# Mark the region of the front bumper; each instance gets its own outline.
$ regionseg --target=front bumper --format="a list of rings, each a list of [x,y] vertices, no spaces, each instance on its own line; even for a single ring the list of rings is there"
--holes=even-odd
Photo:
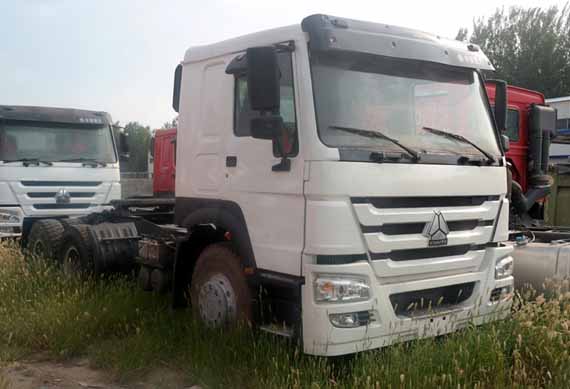
[[[71,211],[65,210],[57,210],[48,214],[44,214],[33,217],[26,216],[21,207],[1,207],[0,210],[0,239],[16,238],[21,237],[24,225],[24,221],[36,220],[44,218],[80,217],[85,216],[91,213],[97,213],[112,210],[114,206],[108,205],[95,205],[86,211],[84,210],[75,210]],[[11,220],[1,219],[2,213],[16,216]]]
[[[380,283],[369,263],[364,261],[345,265],[304,265],[306,283],[302,288],[303,310],[303,335],[304,351],[309,354],[328,356],[342,355],[386,346],[395,343],[420,338],[437,336],[453,332],[470,324],[478,325],[508,317],[512,303],[513,276],[495,280],[494,275],[494,265],[497,260],[510,255],[513,247],[490,247],[485,250],[485,259],[479,271],[451,275],[433,276],[423,279],[398,283]],[[320,273],[335,274],[349,274],[369,277],[372,297],[367,301],[341,304],[316,304],[313,295],[313,282],[315,275]],[[446,306],[445,308],[421,311],[416,314],[396,314],[395,309],[390,300],[390,296],[395,294],[439,288],[468,283],[474,283],[474,288],[470,296],[459,304]],[[374,319],[367,325],[354,328],[341,328],[332,326],[329,315],[335,313],[360,312],[368,311]],[[507,288],[512,292],[496,300],[496,291],[501,288]]]

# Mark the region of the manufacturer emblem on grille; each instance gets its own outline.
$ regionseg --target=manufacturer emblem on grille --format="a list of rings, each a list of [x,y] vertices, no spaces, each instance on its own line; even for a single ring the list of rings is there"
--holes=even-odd
[[[449,228],[441,212],[436,210],[434,213],[433,219],[425,225],[424,229],[422,234],[429,239],[428,245],[431,247],[443,246],[447,245],[448,241],[447,236],[449,232]]]
[[[56,194],[55,196],[56,204],[69,204],[71,200],[71,194],[65,189],[60,189]]]

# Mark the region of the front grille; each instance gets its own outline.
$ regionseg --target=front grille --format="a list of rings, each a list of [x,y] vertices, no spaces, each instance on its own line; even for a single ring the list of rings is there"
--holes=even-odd
[[[38,210],[51,210],[72,209],[86,209],[88,208],[92,205],[88,203],[75,203],[71,204],[34,204],[33,207]]]
[[[491,196],[446,196],[428,197],[357,197],[351,198],[352,204],[371,204],[376,208],[427,208],[448,207],[471,206],[478,206],[488,201],[495,201],[499,200],[499,195],[493,195]]]
[[[394,294],[390,295],[390,300],[396,315],[403,316],[408,316],[421,315],[427,313],[431,310],[436,310],[450,308],[467,300],[472,296],[475,286],[475,282],[470,282],[443,287],[413,291]]]
[[[418,234],[422,233],[426,223],[396,223],[392,224],[387,224],[379,226],[361,226],[363,233],[382,233],[386,235]],[[461,220],[459,221],[451,221],[447,222],[450,233],[452,231],[469,231],[481,226],[489,226],[493,225],[493,220]]]
[[[31,198],[53,198],[56,196],[57,192],[30,192],[26,195]],[[97,194],[94,192],[71,192],[69,193],[72,199],[73,198],[90,198],[95,196]]]
[[[63,187],[95,187],[100,185],[103,183],[100,181],[21,181],[21,184],[26,187],[48,187],[52,186]]]
[[[482,250],[492,237],[492,230],[499,207],[500,195],[482,195],[480,196],[436,196],[414,197],[355,197],[351,199],[356,217],[372,260],[383,260],[402,261],[463,256],[472,250]],[[439,240],[433,238],[439,232]],[[438,243],[446,246],[441,248]],[[449,238],[444,240],[441,236]]]
[[[400,250],[396,250],[386,253],[370,253],[372,260],[378,260],[389,259],[395,261],[400,261],[424,259],[453,256],[465,255],[469,251],[481,250],[485,248],[484,244],[475,246],[469,245],[458,245],[456,246],[432,247]]]

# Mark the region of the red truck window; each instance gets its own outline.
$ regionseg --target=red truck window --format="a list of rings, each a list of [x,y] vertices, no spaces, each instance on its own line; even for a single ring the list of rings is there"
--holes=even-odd
[[[506,127],[506,135],[509,137],[510,141],[517,142],[519,141],[519,123],[520,113],[518,109],[509,109],[507,114]]]

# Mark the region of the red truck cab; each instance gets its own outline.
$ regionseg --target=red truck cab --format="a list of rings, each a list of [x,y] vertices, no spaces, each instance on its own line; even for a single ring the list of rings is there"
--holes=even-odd
[[[507,111],[505,135],[509,137],[510,147],[506,154],[507,160],[510,164],[513,179],[512,194],[512,203],[519,216],[530,216],[534,219],[543,219],[542,199],[550,193],[551,179],[548,175],[549,150],[551,139],[555,135],[556,121],[556,111],[546,105],[544,96],[542,93],[515,86],[507,86]],[[487,82],[486,90],[492,106],[495,101],[495,83]]]
[[[508,99],[508,107],[506,125],[506,134],[509,138],[510,142],[510,147],[506,154],[508,160],[512,165],[513,179],[520,184],[525,193],[528,189],[528,160],[530,113],[530,107],[534,104],[541,105],[545,105],[545,99],[542,93],[514,86],[508,86],[507,91]],[[491,104],[494,104],[495,92],[495,85],[489,82],[486,87]]]
[[[173,197],[175,192],[176,155],[176,142],[177,128],[161,129],[155,131],[151,147],[153,158],[153,192],[155,197]]]

